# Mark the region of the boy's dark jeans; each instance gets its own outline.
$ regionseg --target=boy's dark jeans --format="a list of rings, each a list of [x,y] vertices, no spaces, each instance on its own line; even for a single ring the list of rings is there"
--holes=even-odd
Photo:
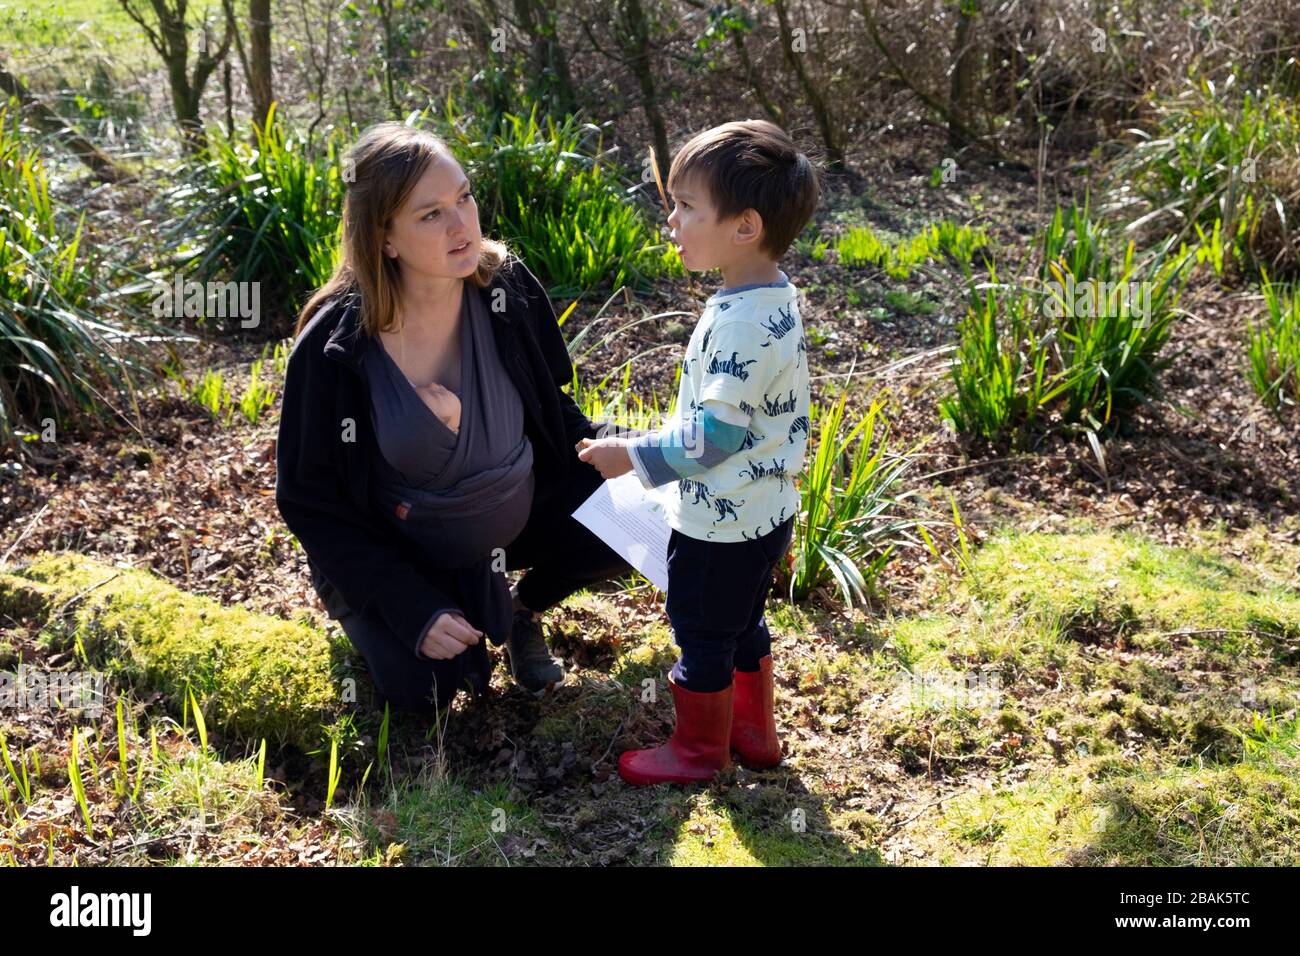
[[[733,668],[748,672],[759,671],[761,659],[771,653],[771,639],[763,614],[775,567],[785,554],[793,536],[793,517],[763,536],[740,542],[711,542],[690,537],[673,530],[668,545],[668,589],[666,608],[681,655],[672,671],[672,680],[689,691],[710,693],[722,690],[731,684]]]

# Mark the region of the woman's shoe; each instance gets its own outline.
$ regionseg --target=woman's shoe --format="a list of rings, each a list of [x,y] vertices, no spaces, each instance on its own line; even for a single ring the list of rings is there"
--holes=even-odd
[[[776,733],[774,709],[773,657],[768,655],[761,659],[759,671],[749,673],[738,670],[734,672],[734,710],[731,733],[731,745],[746,766],[753,768],[764,768],[774,766],[782,760],[781,745]]]
[[[541,697],[556,684],[564,682],[564,671],[562,665],[551,656],[545,642],[540,619],[527,611],[519,611],[514,614],[511,633],[507,641],[507,650],[511,675],[518,685],[535,696]]]
[[[709,782],[717,772],[730,766],[730,743],[732,715],[733,686],[711,693],[693,692],[677,685],[670,676],[669,683],[673,698],[676,720],[673,734],[667,743],[656,748],[623,752],[619,761],[619,773],[625,782],[635,785],[648,785],[668,782],[679,783]]]

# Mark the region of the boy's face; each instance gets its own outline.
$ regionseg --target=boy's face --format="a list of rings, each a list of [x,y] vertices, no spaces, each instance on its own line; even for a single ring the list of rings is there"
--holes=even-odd
[[[707,186],[699,177],[687,174],[678,177],[672,196],[674,208],[668,218],[671,237],[686,269],[701,272],[724,267],[757,250],[757,241],[761,236],[761,219],[754,210],[745,210],[741,215],[720,221]]]

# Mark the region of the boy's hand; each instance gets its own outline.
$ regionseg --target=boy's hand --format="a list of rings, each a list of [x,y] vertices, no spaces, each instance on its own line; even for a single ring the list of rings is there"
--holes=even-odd
[[[616,438],[607,438],[595,439],[583,438],[576,444],[579,459],[595,467],[604,479],[612,479],[631,471],[633,467],[626,445],[626,439]]]

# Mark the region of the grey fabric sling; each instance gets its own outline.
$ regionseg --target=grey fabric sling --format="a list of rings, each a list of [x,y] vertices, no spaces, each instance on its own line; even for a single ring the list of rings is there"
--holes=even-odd
[[[529,517],[534,489],[533,450],[524,432],[524,412],[520,396],[499,358],[489,316],[479,290],[466,281],[462,294],[461,323],[461,411],[459,433],[452,432],[426,405],[377,338],[365,351],[363,363],[371,397],[372,419],[381,453],[374,493],[381,511],[396,529],[415,543],[433,567],[454,571],[461,608],[468,620],[499,644],[508,636],[513,616],[503,561],[494,562],[494,549],[503,549],[520,534]]]

